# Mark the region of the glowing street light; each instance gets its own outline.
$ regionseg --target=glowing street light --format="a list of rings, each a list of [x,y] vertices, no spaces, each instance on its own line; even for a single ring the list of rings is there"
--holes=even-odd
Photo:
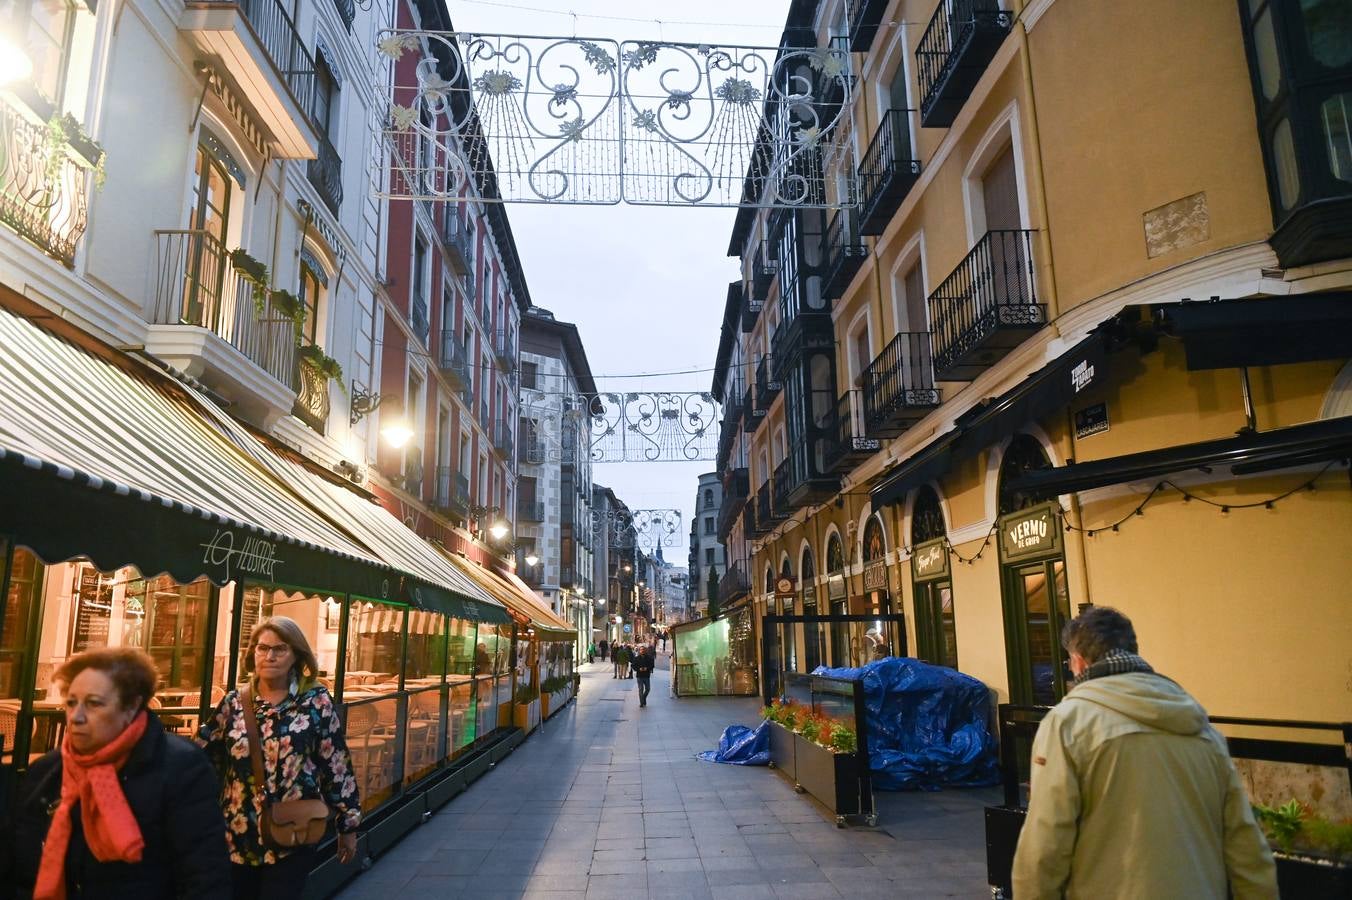
[[[20,47],[4,36],[0,36],[0,85],[5,85],[28,79],[32,73],[32,63],[28,56]]]
[[[524,561],[526,565],[533,568],[539,563],[539,558],[536,554],[532,553],[524,556]]]
[[[499,520],[489,527],[489,534],[496,540],[501,540],[507,535],[510,529],[506,522]]]

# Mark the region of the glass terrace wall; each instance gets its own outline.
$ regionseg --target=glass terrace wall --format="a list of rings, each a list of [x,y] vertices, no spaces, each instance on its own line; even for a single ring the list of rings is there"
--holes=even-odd
[[[672,626],[677,696],[753,696],[758,693],[757,664],[752,612],[749,607],[736,610],[723,617]]]

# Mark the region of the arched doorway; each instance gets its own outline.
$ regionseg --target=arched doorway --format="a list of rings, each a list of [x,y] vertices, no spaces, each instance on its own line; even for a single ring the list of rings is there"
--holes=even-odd
[[[818,616],[818,604],[815,565],[811,547],[805,547],[800,565],[799,596],[801,604],[802,614],[805,618]],[[822,664],[823,644],[822,623],[808,620],[804,622],[804,659],[805,671],[809,673]]]
[[[1015,435],[1006,451],[999,470],[998,496],[1000,517],[997,523],[1010,695],[1013,703],[1051,705],[1062,697],[1071,681],[1066,655],[1060,643],[1060,629],[1071,616],[1059,508],[1054,502],[1039,504],[1018,489],[1018,478],[1025,473],[1051,467],[1051,462],[1039,442],[1028,434]]]
[[[848,599],[846,583],[844,575],[845,565],[842,542],[838,533],[833,532],[828,539],[826,553],[827,587],[829,610],[832,615],[844,615],[848,613]],[[831,622],[830,627],[830,657],[829,664],[834,667],[842,667],[851,665],[849,649],[849,625],[844,622]]]
[[[859,605],[853,612],[878,617],[872,624],[855,626],[863,664],[872,658],[874,645],[879,644],[885,645],[891,655],[907,656],[905,629],[894,621],[885,621],[882,617],[889,616],[894,612],[890,580],[886,565],[886,544],[882,524],[878,516],[872,515],[865,521],[862,542],[863,574],[862,579],[864,592]]]
[[[917,650],[919,658],[936,665],[958,669],[957,643],[952,584],[945,524],[939,496],[932,486],[927,485],[917,490],[912,508],[911,527],[912,556],[911,569],[915,603]]]

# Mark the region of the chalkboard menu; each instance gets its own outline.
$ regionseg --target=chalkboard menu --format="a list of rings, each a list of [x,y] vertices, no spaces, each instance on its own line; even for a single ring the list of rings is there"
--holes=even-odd
[[[86,566],[80,569],[76,586],[76,617],[71,652],[75,654],[108,646],[112,606],[112,579],[104,578],[94,567]]]

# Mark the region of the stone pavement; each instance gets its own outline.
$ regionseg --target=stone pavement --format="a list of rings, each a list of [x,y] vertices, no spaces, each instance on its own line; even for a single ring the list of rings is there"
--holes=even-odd
[[[580,698],[497,766],[382,857],[338,895],[343,900],[405,896],[411,898],[573,898],[577,900],[683,898],[987,897],[982,807],[998,798],[996,790],[916,794],[879,794],[880,827],[836,829],[825,810],[769,768],[716,765],[693,759],[694,752],[715,747],[726,724],[758,722],[759,700],[738,698],[670,698],[667,672],[656,672],[648,707],[638,708],[635,681],[611,679],[609,664],[584,665]]]

